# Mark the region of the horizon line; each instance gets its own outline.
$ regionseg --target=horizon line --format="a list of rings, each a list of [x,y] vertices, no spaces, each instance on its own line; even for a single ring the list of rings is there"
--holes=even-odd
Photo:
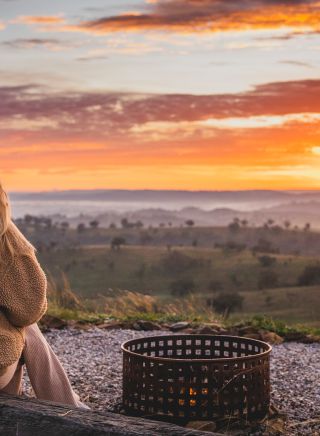
[[[140,188],[136,189],[124,188],[102,188],[80,189],[60,189],[38,190],[7,190],[8,193],[36,193],[43,194],[47,193],[74,192],[112,191],[117,191],[121,192],[125,191],[134,192],[142,192],[146,191],[159,192],[187,192],[194,193],[201,192],[224,193],[233,192],[237,193],[250,192],[320,192],[320,187],[318,188],[305,188],[275,189],[263,189],[259,188],[239,189],[198,189],[194,190],[190,189],[171,189],[149,188]]]

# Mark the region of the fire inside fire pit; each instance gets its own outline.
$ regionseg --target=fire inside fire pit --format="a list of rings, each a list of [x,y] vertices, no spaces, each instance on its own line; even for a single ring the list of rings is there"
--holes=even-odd
[[[269,361],[271,346],[261,341],[240,337],[204,335],[173,335],[142,338],[128,341],[122,345],[123,357],[123,404],[127,413],[139,415],[166,415],[179,418],[196,419],[213,419],[228,416],[253,419],[265,416],[268,411],[270,398],[270,368]]]

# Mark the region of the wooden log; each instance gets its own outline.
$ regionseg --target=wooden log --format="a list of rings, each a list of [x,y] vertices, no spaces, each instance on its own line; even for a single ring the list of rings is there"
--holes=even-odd
[[[104,413],[71,407],[55,403],[33,399],[21,396],[17,397],[0,393],[0,436],[7,436],[104,436],[108,435],[131,436],[151,436],[156,435],[191,436],[212,435],[214,433],[192,430],[168,423],[139,418],[131,417],[106,411]]]

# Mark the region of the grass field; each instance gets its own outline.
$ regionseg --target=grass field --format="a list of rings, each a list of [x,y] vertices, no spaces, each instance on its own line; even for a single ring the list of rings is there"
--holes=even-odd
[[[320,327],[320,316],[319,312],[320,302],[320,286],[313,286],[311,287],[304,287],[286,288],[272,289],[255,292],[246,292],[240,293],[244,298],[242,311],[235,314],[232,318],[236,320],[242,319],[245,317],[251,317],[260,314],[266,315],[278,320],[284,321],[290,324],[303,324],[312,327]]]
[[[221,249],[193,247],[179,247],[169,250],[165,247],[139,246],[125,246],[118,250],[111,250],[109,245],[103,246],[86,245],[76,249],[61,249],[40,254],[39,259],[46,270],[51,275],[58,286],[62,286],[61,277],[63,271],[69,282],[72,291],[82,298],[92,299],[108,294],[108,289],[122,289],[149,294],[165,299],[172,297],[172,282],[183,279],[192,279],[194,283],[193,294],[202,298],[214,297],[220,292],[239,292],[244,297],[242,310],[234,315],[235,319],[258,314],[266,314],[288,322],[298,322],[318,326],[320,322],[320,316],[316,308],[320,306],[320,287],[297,287],[298,278],[306,266],[317,263],[317,258],[313,257],[286,255],[271,255],[275,260],[272,266],[262,266],[258,255],[253,255],[250,250],[239,253],[227,252]],[[277,285],[270,289],[262,289],[258,286],[261,275],[267,275],[271,272],[277,276]]]
[[[109,246],[85,246],[79,249],[61,250],[41,254],[40,259],[47,270],[58,280],[62,270],[65,272],[74,291],[84,297],[92,297],[110,288],[128,289],[140,292],[163,296],[170,296],[170,285],[179,278],[193,278],[195,285],[194,292],[204,295],[209,295],[217,291],[254,291],[258,289],[259,275],[271,270],[277,274],[279,283],[276,287],[287,287],[296,286],[298,278],[305,266],[316,263],[317,258],[282,255],[271,255],[277,260],[274,266],[266,268],[260,265],[259,256],[255,256],[249,251],[238,253],[226,253],[222,250],[190,247],[179,247],[169,251],[163,247],[126,246],[119,250],[111,250]],[[212,284],[216,289],[211,290]]]

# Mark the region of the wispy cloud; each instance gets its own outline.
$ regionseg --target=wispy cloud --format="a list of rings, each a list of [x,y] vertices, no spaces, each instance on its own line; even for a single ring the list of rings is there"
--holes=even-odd
[[[4,41],[0,44],[3,46],[16,49],[26,49],[43,48],[47,49],[51,51],[58,51],[65,50],[76,47],[79,47],[80,43],[76,43],[74,42],[57,39],[43,38],[20,38]]]
[[[109,58],[108,56],[104,55],[89,55],[85,56],[82,56],[75,59],[78,61],[83,62],[100,61],[108,60]]]
[[[46,24],[63,24],[65,21],[64,17],[61,15],[39,16],[34,15],[30,15],[28,16],[20,16],[11,21],[13,22],[11,23],[22,24],[30,24],[28,25],[39,24],[41,25]]]
[[[279,63],[287,65],[290,65],[312,69],[315,67],[309,63],[295,60],[282,60],[284,61],[280,61]]]

